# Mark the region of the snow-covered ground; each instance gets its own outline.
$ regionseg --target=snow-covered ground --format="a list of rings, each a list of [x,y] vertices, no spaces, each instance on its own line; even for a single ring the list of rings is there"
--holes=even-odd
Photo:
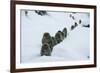
[[[26,17],[24,10],[21,10],[21,63],[38,62],[48,62],[57,61],[80,60],[88,60],[90,55],[90,32],[89,28],[82,27],[82,25],[85,25],[90,24],[90,20],[89,13],[80,13],[64,12],[52,12],[48,11],[48,15],[46,15],[42,16],[35,13],[34,10],[28,11],[28,15]],[[54,36],[55,34],[58,30],[62,30],[65,26],[68,30],[68,36],[64,41],[57,45],[53,48],[52,56],[40,56],[40,52],[42,44],[41,42],[43,35],[44,32],[49,32],[51,36]],[[75,21],[76,23],[77,21],[78,25],[75,29],[71,31],[71,26],[74,25]],[[75,18],[75,20],[73,20],[70,16],[70,14],[74,16]],[[79,22],[80,18],[82,21],[82,22],[80,25]]]

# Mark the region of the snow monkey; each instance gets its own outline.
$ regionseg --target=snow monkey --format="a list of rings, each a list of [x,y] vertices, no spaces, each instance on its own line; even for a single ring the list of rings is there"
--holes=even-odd
[[[28,14],[28,11],[26,9],[25,11],[25,16],[29,15]]]
[[[83,25],[81,26],[89,28],[90,27],[89,23],[88,25]]]
[[[46,56],[51,56],[51,49],[48,43],[44,43],[42,46],[40,54],[41,56],[45,55]]]
[[[51,49],[54,47],[51,45],[53,45],[52,40],[52,38],[48,32],[45,32],[42,39],[42,44],[48,43]]]
[[[47,15],[47,12],[42,10],[35,10],[35,14],[36,13],[39,15],[44,16],[42,15]]]
[[[75,20],[75,18],[76,17],[72,16],[72,19]]]
[[[75,27],[79,26],[78,25],[75,21]]]
[[[63,32],[59,31],[55,34],[55,38],[57,41],[57,43],[59,43],[64,40],[63,39],[62,33]]]
[[[74,21],[75,19],[75,17],[71,14],[68,16],[73,19]]]
[[[72,31],[75,27],[73,24],[71,27],[71,29]]]
[[[71,26],[71,30],[72,30],[79,25],[75,22],[75,24]]]
[[[67,36],[67,28],[65,27],[62,32],[63,32],[64,36],[65,39]]]
[[[79,24],[83,23],[82,22],[81,18],[79,21]]]
[[[63,41],[65,37],[63,31],[61,32],[62,38]]]
[[[52,41],[53,47],[58,44],[57,43],[57,42],[55,38],[56,37],[52,37]]]

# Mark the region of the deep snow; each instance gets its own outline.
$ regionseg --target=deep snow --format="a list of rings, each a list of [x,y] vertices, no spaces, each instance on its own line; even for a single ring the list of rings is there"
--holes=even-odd
[[[58,61],[79,60],[88,60],[90,55],[90,39],[90,35],[89,37],[90,32],[89,28],[82,27],[83,23],[85,25],[90,24],[90,20],[89,13],[80,13],[64,12],[53,12],[48,11],[48,15],[41,16],[35,13],[34,10],[28,11],[28,15],[26,17],[24,10],[21,10],[21,63],[38,62],[45,62]],[[54,36],[55,34],[58,30],[62,30],[65,27],[67,27],[68,31],[68,36],[64,41],[57,45],[53,48],[52,56],[40,56],[40,52],[42,44],[41,43],[41,42],[43,35],[44,32],[49,32],[51,36]],[[75,29],[71,31],[71,25],[73,25],[76,21],[79,25]],[[70,19],[70,14],[72,14],[75,18],[75,20],[74,21],[71,17]],[[82,22],[80,25],[79,22],[80,18],[82,21]]]

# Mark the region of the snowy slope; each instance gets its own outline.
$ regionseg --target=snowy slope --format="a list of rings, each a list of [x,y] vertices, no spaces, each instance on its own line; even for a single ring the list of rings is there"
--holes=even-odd
[[[89,53],[89,29],[85,28],[83,28],[79,26],[80,27],[75,28],[72,32],[70,32],[69,36],[60,44],[59,44],[56,46],[55,46],[54,50],[53,55],[56,55],[60,57],[63,57],[68,60],[72,59],[73,60],[81,60],[88,59]],[[57,53],[57,51],[59,52],[61,53]]]
[[[38,15],[33,11],[28,11],[28,15],[26,17],[25,14],[24,10],[22,11],[21,12],[21,63],[32,62],[38,62],[59,61],[76,60],[87,60],[89,55],[89,28],[82,27],[82,25],[80,25],[77,27],[72,31],[70,29],[71,25],[73,25],[75,21],[76,22],[78,23],[79,19],[82,19],[82,24],[86,24],[88,23],[89,25],[89,17],[86,15],[89,13],[78,13],[74,14],[74,15],[76,19],[74,20],[73,20],[68,16],[72,13],[62,12],[48,12],[49,15],[42,16]],[[65,26],[66,28],[67,26],[68,32],[69,33],[67,38],[62,42],[54,47],[54,49],[52,53],[52,56],[48,57],[49,56],[42,56],[41,58],[40,54],[41,46],[42,46],[41,41],[44,32],[49,32],[51,36],[54,36],[55,34],[58,30],[62,30]]]

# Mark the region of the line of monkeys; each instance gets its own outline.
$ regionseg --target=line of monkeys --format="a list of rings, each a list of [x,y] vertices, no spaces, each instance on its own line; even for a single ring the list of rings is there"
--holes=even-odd
[[[56,33],[54,37],[52,36],[47,32],[44,33],[42,40],[42,45],[40,53],[41,56],[45,55],[46,56],[51,56],[52,50],[53,52],[53,47],[58,44],[62,42],[68,35],[68,32],[66,27],[62,29],[64,30],[60,31],[60,30]],[[71,26],[71,30],[72,30],[78,26],[78,25],[75,21],[74,25]],[[81,20],[79,20],[79,24],[81,24]]]
[[[45,55],[46,56],[51,56],[52,50],[53,52],[53,47],[58,44],[62,42],[68,35],[68,32],[66,27],[62,29],[64,30],[60,31],[60,30],[56,33],[54,37],[52,36],[47,32],[44,33],[42,40],[42,46],[40,54],[41,56]],[[71,30],[72,30],[78,26],[78,25],[75,21],[74,25],[71,26]],[[79,24],[81,24],[81,20],[79,20]]]
[[[52,50],[53,52],[53,47],[58,44],[62,42],[68,35],[68,32],[66,26],[61,32],[60,30],[55,34],[54,38],[53,36],[49,36],[51,35],[47,32],[44,33],[42,40],[42,46],[40,54],[41,56],[45,55],[46,56],[51,56]],[[71,30],[75,29],[78,25],[75,21],[74,25],[71,26]],[[89,24],[87,25],[82,26],[84,27],[88,27],[89,28],[90,27]],[[79,20],[79,24],[81,24],[81,22],[83,21]]]
[[[43,15],[48,15],[47,11],[41,10],[34,10],[36,14],[37,13],[38,15],[45,16]],[[28,16],[28,12],[29,11],[25,10],[25,16]]]
[[[42,16],[47,15],[48,15],[47,11],[41,10],[35,10],[35,14],[36,12],[37,14]],[[76,21],[75,24],[76,25],[72,25],[71,30],[73,30],[77,25]],[[74,21],[75,19],[75,17],[71,14],[68,16],[73,19]],[[88,25],[83,25],[81,26],[89,28],[90,27],[89,23]],[[28,15],[28,11],[26,9],[25,11],[25,15],[27,16]],[[79,21],[79,24],[83,23],[82,22],[81,18]],[[74,15],[76,12],[73,12]]]
[[[61,32],[60,30],[55,34],[54,38],[53,36],[49,36],[51,35],[47,32],[44,33],[42,40],[42,46],[40,54],[41,56],[45,55],[46,56],[51,56],[52,50],[53,52],[53,47],[58,44],[62,42],[67,36],[67,28],[65,27]]]

